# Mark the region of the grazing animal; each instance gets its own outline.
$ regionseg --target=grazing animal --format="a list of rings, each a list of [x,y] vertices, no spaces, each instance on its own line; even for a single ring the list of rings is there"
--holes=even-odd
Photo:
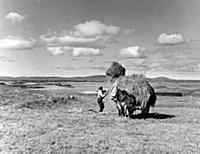
[[[111,97],[112,97],[112,98],[116,103],[119,115],[120,116],[125,116],[130,118],[133,113],[135,110],[135,108],[137,104],[136,105],[136,100],[135,96],[131,95],[128,94],[125,90],[121,90],[116,87],[114,88],[116,89],[113,89]]]

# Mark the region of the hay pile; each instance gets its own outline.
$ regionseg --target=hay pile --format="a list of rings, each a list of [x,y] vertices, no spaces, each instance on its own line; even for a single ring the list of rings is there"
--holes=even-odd
[[[151,106],[154,106],[156,101],[156,97],[154,89],[151,86],[145,78],[144,76],[138,75],[133,75],[129,76],[122,76],[117,79],[113,85],[122,90],[126,90],[130,95],[134,95],[136,97],[137,101],[138,102],[142,104],[140,105],[144,108],[146,104],[144,103],[150,103]]]
[[[116,62],[113,62],[111,66],[106,72],[106,77],[107,75],[110,79],[112,81],[120,76],[124,76],[125,74],[125,68],[120,64]]]
[[[123,68],[119,63],[115,62],[111,65],[111,67],[106,71],[106,75],[109,77],[112,77],[110,78],[111,84],[112,84],[110,89],[111,89],[112,92],[113,87],[117,87],[119,89],[127,91],[130,95],[134,95],[136,98],[137,103],[139,104],[142,109],[142,113],[147,114],[145,113],[149,113],[149,110],[150,106],[154,106],[157,98],[154,90],[147,80],[143,75],[138,75],[134,74],[129,76],[124,76],[125,74],[125,67],[123,71],[122,67]]]

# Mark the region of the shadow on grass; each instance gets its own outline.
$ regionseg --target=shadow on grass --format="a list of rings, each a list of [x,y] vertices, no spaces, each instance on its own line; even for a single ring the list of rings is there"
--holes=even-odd
[[[144,117],[142,114],[140,114],[132,115],[131,118],[132,119],[146,119],[150,118],[155,119],[166,119],[175,117],[175,115],[164,114],[158,113],[150,113],[146,116],[145,117],[145,118]]]

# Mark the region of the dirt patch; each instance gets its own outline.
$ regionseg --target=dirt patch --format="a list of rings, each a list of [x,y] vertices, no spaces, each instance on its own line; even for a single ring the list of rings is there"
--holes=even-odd
[[[72,100],[75,100],[75,97],[74,99],[70,99],[68,96],[67,98],[61,97],[55,97],[51,98],[47,99],[49,100],[44,99],[46,100],[34,100],[27,102],[20,103],[20,104],[16,106],[17,109],[22,108],[38,109],[41,109],[46,108],[46,109],[59,107],[61,105],[65,105],[71,103]]]

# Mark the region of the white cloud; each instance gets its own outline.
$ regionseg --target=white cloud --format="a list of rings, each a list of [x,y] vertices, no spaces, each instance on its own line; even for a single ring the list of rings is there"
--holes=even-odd
[[[96,43],[96,46],[98,43],[102,45],[106,43],[104,42],[108,42],[111,37],[111,36],[116,34],[120,31],[120,27],[111,25],[107,25],[100,22],[100,21],[93,20],[91,21],[87,21],[84,23],[79,24],[75,26],[74,25],[74,29],[70,31],[68,30],[63,30],[63,32],[56,34],[52,32],[49,34],[40,36],[41,41],[47,45],[48,46],[59,46],[64,45],[69,46],[88,47],[90,47],[90,45]]]
[[[51,55],[55,56],[64,54],[66,52],[71,50],[71,47],[48,47],[46,48],[48,52],[50,52]]]
[[[16,12],[10,12],[4,17],[9,20],[13,23],[18,23],[22,22],[25,18],[25,16],[20,14]]]
[[[144,57],[143,52],[147,50],[146,49],[138,46],[132,46],[130,47],[121,49],[120,51],[120,55],[123,56],[128,57],[139,58]]]
[[[51,55],[55,56],[58,55],[65,53],[64,52],[61,47],[47,47],[46,50],[51,53]]]
[[[100,49],[90,48],[73,48],[73,56],[91,56],[100,55],[101,53]]]
[[[44,35],[42,35],[41,34],[40,39],[48,45],[53,46],[68,45],[68,46],[81,45],[89,43],[93,43],[101,39],[101,37],[88,38],[78,37],[66,35],[67,36],[57,36],[47,37]]]
[[[75,26],[74,26],[73,30],[64,30],[59,33],[50,31],[50,32],[44,35],[41,35],[40,38],[41,43],[45,45],[47,49],[52,55],[57,55],[66,53],[65,52],[65,47],[69,48],[69,46],[72,51],[72,56],[85,56],[98,55],[101,53],[100,49],[104,48],[108,43],[113,35],[117,34],[120,30],[120,28],[116,26],[103,24],[102,22],[94,20],[90,21],[87,21],[84,23],[79,24]]]
[[[113,35],[117,34],[120,30],[120,27],[111,25],[107,25],[103,23],[100,21],[94,20],[90,20],[92,21],[87,21],[84,23],[79,24],[75,26],[74,27],[75,30],[70,33],[74,35],[76,36],[89,37],[91,37],[105,35]]]
[[[165,33],[162,33],[158,38],[158,42],[161,44],[170,44],[168,45],[172,44],[170,45],[182,43],[184,42],[184,39],[182,35],[180,34],[169,34],[169,35]]]
[[[72,56],[89,56],[100,55],[101,53],[100,49],[92,48],[75,47],[73,47],[65,46],[63,47],[48,47],[46,48],[49,53],[50,51],[50,54],[54,56],[61,55],[68,53],[72,54]]]
[[[35,40],[31,38],[32,39],[27,40],[21,37],[13,36],[9,36],[3,39],[0,39],[0,49],[18,50],[23,50],[30,49],[35,47],[36,42]]]

